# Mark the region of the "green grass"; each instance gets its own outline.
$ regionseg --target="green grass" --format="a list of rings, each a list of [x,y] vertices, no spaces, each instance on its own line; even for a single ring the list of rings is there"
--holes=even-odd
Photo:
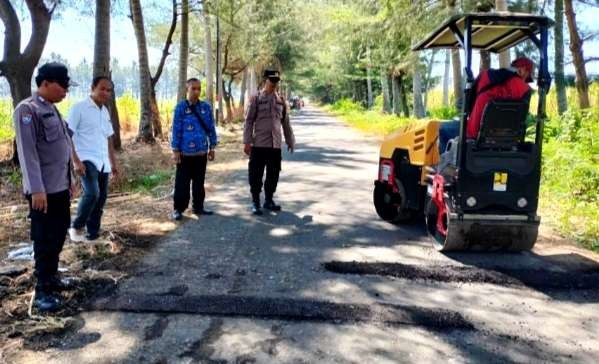
[[[552,117],[547,124],[546,131],[546,140],[543,153],[543,170],[541,188],[541,205],[542,209],[551,213],[547,218],[550,223],[558,228],[562,234],[576,240],[586,247],[599,252],[599,110],[595,109],[580,111],[573,110],[560,117]]]
[[[156,187],[168,184],[174,175],[174,170],[159,170],[147,175],[139,176],[128,180],[126,184],[123,188],[124,191],[129,191],[149,194],[153,193]]]
[[[347,99],[342,99],[334,104],[324,106],[325,110],[329,111],[342,119],[349,124],[367,133],[372,133],[381,135],[385,135],[407,124],[415,119],[400,117],[372,110],[366,110],[361,106]]]
[[[0,143],[12,141],[14,137],[14,131],[12,117],[12,102],[8,99],[0,99]]]

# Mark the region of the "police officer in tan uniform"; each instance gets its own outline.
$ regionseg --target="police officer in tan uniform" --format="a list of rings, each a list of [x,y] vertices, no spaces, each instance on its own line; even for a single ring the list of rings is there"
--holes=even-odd
[[[243,142],[244,142],[244,152],[250,157],[249,164],[249,181],[252,198],[252,214],[257,215],[262,215],[260,196],[263,184],[263,176],[266,168],[266,178],[264,182],[265,200],[263,207],[272,211],[278,211],[282,208],[275,203],[273,197],[277,187],[281,165],[282,157],[281,148],[283,135],[289,152],[293,152],[295,147],[295,139],[290,123],[285,100],[278,94],[276,90],[280,77],[279,71],[273,70],[265,70],[263,74],[264,80],[264,88],[256,95],[252,96],[245,119]]]
[[[68,288],[68,283],[58,277],[58,270],[59,255],[62,249],[70,222],[70,201],[72,189],[71,163],[72,153],[72,143],[70,134],[65,122],[54,105],[64,99],[71,85],[66,66],[58,63],[49,63],[40,67],[35,79],[38,89],[32,96],[20,102],[15,109],[13,118],[16,134],[16,141],[23,182],[23,191],[30,205],[31,235],[34,246],[35,272],[36,282],[34,304],[40,311],[54,311],[62,306],[58,291]]]

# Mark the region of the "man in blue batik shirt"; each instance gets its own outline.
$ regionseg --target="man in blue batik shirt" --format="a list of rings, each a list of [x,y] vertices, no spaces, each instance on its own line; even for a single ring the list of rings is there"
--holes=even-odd
[[[194,215],[212,215],[213,213],[204,208],[205,191],[204,184],[207,161],[212,161],[215,157],[214,149],[218,143],[216,130],[211,108],[209,104],[199,100],[201,89],[201,82],[196,78],[192,78],[187,81],[187,98],[177,104],[174,113],[171,145],[176,166],[175,188],[174,195],[174,210],[172,216],[173,220],[182,220],[182,213],[188,208],[190,196],[190,181],[192,185],[192,207]]]

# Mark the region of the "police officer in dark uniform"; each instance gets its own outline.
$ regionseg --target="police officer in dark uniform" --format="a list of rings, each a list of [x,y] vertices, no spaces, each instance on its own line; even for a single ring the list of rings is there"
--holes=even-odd
[[[40,311],[54,311],[60,308],[61,300],[57,292],[68,287],[68,282],[59,278],[57,269],[60,255],[70,223],[70,200],[73,189],[71,171],[72,143],[70,134],[65,122],[54,105],[65,98],[71,83],[66,67],[59,63],[47,63],[39,68],[35,79],[38,89],[32,96],[20,102],[16,107],[13,118],[16,134],[16,142],[20,165],[22,172],[24,194],[29,202],[31,223],[31,238],[34,244],[35,274],[36,280],[34,304]]]
[[[251,97],[248,111],[245,118],[244,133],[243,139],[244,143],[244,152],[250,157],[249,166],[249,181],[252,198],[252,211],[254,215],[262,215],[260,196],[263,184],[263,176],[266,168],[266,178],[264,182],[265,200],[263,207],[272,211],[278,211],[282,208],[275,203],[273,197],[277,187],[281,165],[282,157],[281,148],[283,135],[290,153],[294,151],[295,145],[295,139],[288,115],[286,102],[276,91],[280,76],[279,71],[266,69],[263,74],[264,80],[264,87],[258,94]]]

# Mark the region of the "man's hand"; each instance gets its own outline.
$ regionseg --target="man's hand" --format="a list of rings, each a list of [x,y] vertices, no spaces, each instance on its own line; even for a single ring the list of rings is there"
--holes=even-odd
[[[210,161],[214,161],[215,157],[215,152],[212,148],[208,153],[208,160]]]
[[[85,164],[78,159],[75,159],[74,162],[74,171],[77,176],[84,176],[86,172],[86,169]]]
[[[45,192],[40,192],[32,194],[32,209],[38,211],[40,211],[44,213],[47,213],[47,206],[48,208],[47,200],[47,196]]]
[[[251,151],[251,147],[252,148],[250,144],[244,144],[244,153],[248,156],[250,156]]]
[[[294,153],[294,146],[292,145],[288,145],[288,147],[287,147],[289,152],[292,153]]]
[[[181,153],[178,151],[173,151],[173,159],[176,164],[182,163],[181,162]]]

